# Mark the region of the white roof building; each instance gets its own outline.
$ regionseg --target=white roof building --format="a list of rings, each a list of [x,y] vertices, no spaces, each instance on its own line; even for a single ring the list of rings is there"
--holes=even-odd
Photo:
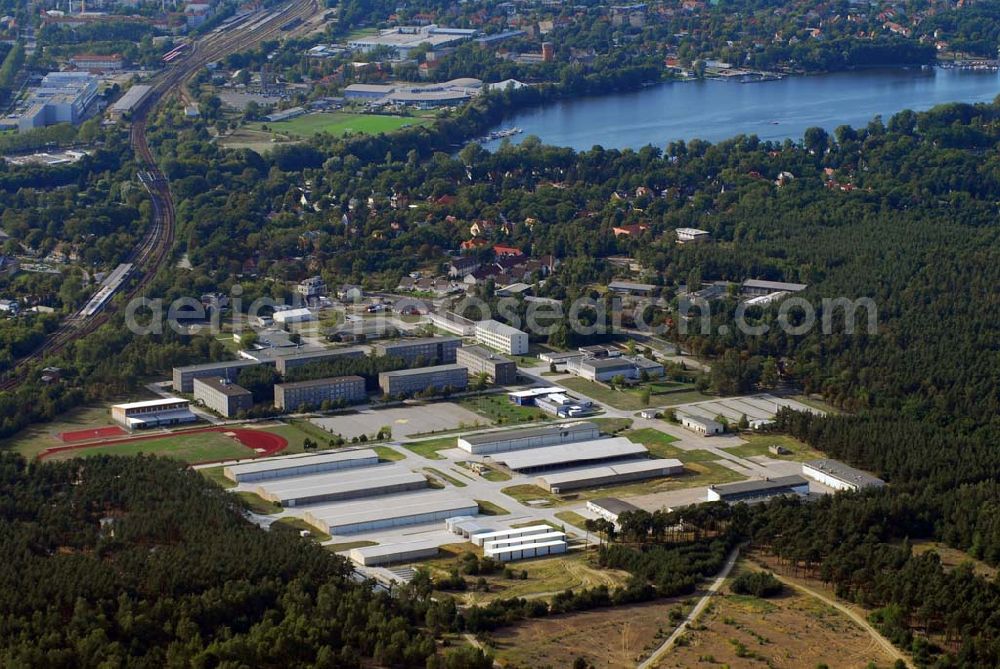
[[[582,465],[588,463],[636,458],[646,455],[648,452],[644,445],[634,443],[624,437],[609,438],[514,451],[494,456],[494,460],[505,464],[510,470],[525,471],[559,467],[571,467],[577,464]]]

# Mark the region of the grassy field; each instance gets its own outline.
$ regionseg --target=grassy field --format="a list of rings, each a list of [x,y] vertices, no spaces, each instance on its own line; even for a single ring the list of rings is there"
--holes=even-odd
[[[788,398],[811,407],[828,413],[834,415],[838,415],[844,412],[818,397],[803,395],[794,395]]]
[[[199,469],[198,472],[204,477],[224,489],[230,489],[236,487],[237,483],[225,477],[223,473],[224,467],[221,466],[217,467],[211,467]]]
[[[634,421],[629,418],[594,418],[588,420],[596,424],[602,433],[607,434],[616,434],[631,427]]]
[[[493,482],[504,482],[510,480],[511,476],[504,472],[485,465],[481,465],[483,473],[479,475],[472,473],[469,474],[470,477],[475,479],[477,477]],[[458,462],[457,465],[472,472],[472,465],[468,462]]]
[[[157,455],[192,463],[245,458],[253,456],[254,452],[233,439],[215,431],[190,434],[179,434],[161,438],[91,447],[57,453],[46,459],[54,461],[80,457],[92,457],[98,455],[134,456],[140,453]]]
[[[5,440],[4,448],[18,453],[29,459],[33,458],[45,449],[65,444],[57,437],[59,433],[113,425],[110,416],[110,404],[106,404],[78,407],[64,413],[49,422],[30,425],[12,438]],[[145,391],[134,398],[135,400],[152,399],[152,395]]]
[[[892,666],[893,660],[864,630],[839,611],[806,593],[788,587],[782,595],[765,600],[753,597],[732,595],[725,586],[696,624],[684,636],[685,642],[676,646],[660,663],[659,667],[729,666],[736,667],[760,666],[778,669],[826,666],[839,667]],[[747,567],[741,563],[733,575]]]
[[[716,399],[720,399],[717,396],[707,395],[696,390],[673,392],[654,396],[652,402],[654,406],[673,406]]]
[[[691,462],[705,462],[719,460],[718,456],[708,451],[702,449],[684,450],[671,445],[678,439],[670,435],[652,428],[644,428],[623,433],[631,442],[640,443],[646,446],[650,453],[661,458],[676,458],[686,463]]]
[[[272,523],[270,527],[271,531],[292,532],[298,534],[304,530],[309,531],[312,539],[320,542],[327,541],[332,537],[309,524],[302,519],[297,517],[283,517]]]
[[[442,460],[445,458],[438,453],[439,450],[445,450],[457,447],[457,438],[453,436],[451,437],[443,437],[415,442],[404,443],[403,446],[415,453],[431,460]]]
[[[467,409],[487,418],[492,422],[501,425],[547,420],[551,418],[545,412],[533,407],[518,406],[510,402],[504,394],[492,394],[475,397],[463,398],[457,404]]]
[[[556,517],[565,522],[579,529],[586,531],[585,524],[586,518],[578,513],[573,511],[563,511],[555,514]]]
[[[368,114],[359,114],[343,112],[321,112],[301,116],[285,121],[253,123],[246,125],[251,130],[270,132],[280,135],[303,137],[308,137],[322,133],[328,133],[337,136],[350,133],[359,134],[377,134],[393,132],[405,127],[428,125],[433,120],[426,118]]]
[[[938,542],[928,541],[913,542],[912,549],[913,553],[917,555],[931,551],[936,552],[940,557],[942,566],[947,570],[951,570],[963,564],[967,563],[971,565],[974,573],[988,580],[995,580],[998,569],[972,557],[967,553]]]
[[[390,462],[396,462],[405,459],[406,456],[394,449],[386,446],[375,446],[374,449],[380,460]]]
[[[559,498],[536,485],[530,484],[521,484],[501,489],[501,492],[526,505],[530,501],[541,500],[545,500],[552,504],[559,503]]]
[[[456,487],[466,487],[468,484],[451,475],[445,473],[437,469],[427,467],[425,471],[436,477],[446,481]]]
[[[269,515],[282,512],[282,507],[278,504],[265,500],[255,493],[244,491],[234,493],[246,503],[249,508],[255,513],[263,515]]]
[[[479,513],[482,515],[492,516],[503,515],[509,515],[510,512],[504,508],[494,503],[487,500],[479,500],[475,500],[479,506]]]
[[[644,404],[640,396],[640,391],[632,389],[626,390],[613,390],[601,384],[578,377],[573,377],[559,381],[562,386],[617,409],[632,411],[637,411],[652,405],[656,402],[651,398],[650,405]]]
[[[724,449],[728,452],[741,457],[766,456],[770,458],[803,461],[825,457],[822,453],[812,448],[806,444],[790,436],[784,435],[758,434],[741,435],[740,438],[746,441],[746,444]],[[779,445],[789,450],[791,454],[779,456],[771,454],[768,449],[772,445]]]
[[[378,545],[378,543],[373,541],[358,540],[356,541],[328,544],[323,547],[333,552],[337,552],[346,551],[355,548],[359,548]]]
[[[319,443],[320,450],[328,447],[328,442],[332,435],[327,433],[306,421],[294,420],[264,428],[264,430],[281,436],[288,441],[288,446],[282,451],[283,455],[306,452],[303,446],[305,439],[309,438]]]

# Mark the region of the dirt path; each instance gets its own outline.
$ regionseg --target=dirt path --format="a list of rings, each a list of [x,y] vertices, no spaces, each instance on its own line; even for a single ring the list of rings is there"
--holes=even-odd
[[[671,649],[687,629],[702,613],[708,605],[711,599],[719,590],[729,575],[739,556],[740,547],[736,547],[731,553],[722,569],[716,577],[706,593],[687,616],[668,638],[645,660],[638,665],[637,669],[648,669],[656,665],[660,658]]]
[[[902,660],[907,667],[912,667],[910,659],[888,640],[861,615],[851,608],[830,597],[810,587],[788,577],[775,573],[775,577],[783,583],[819,600],[825,604],[839,611],[869,634],[875,644],[895,659]]]

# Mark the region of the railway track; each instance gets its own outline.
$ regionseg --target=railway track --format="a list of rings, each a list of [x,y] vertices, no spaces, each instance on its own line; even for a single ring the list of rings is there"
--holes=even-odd
[[[126,302],[141,294],[148,288],[156,274],[168,257],[175,240],[176,224],[174,201],[168,182],[160,170],[149,146],[146,131],[149,116],[155,109],[183,86],[185,82],[207,64],[280,34],[290,34],[280,29],[288,22],[299,18],[304,19],[319,10],[317,0],[294,0],[280,10],[273,10],[269,21],[251,23],[251,29],[211,34],[196,44],[187,57],[173,65],[158,77],[149,93],[134,113],[130,136],[130,143],[140,167],[140,180],[150,196],[153,206],[153,220],[140,242],[132,251],[127,262],[134,265],[133,274],[135,278],[125,290]],[[19,359],[12,371],[0,380],[0,390],[12,390],[25,379],[33,365],[61,351],[71,342],[93,332],[110,320],[116,309],[111,295],[102,311],[86,316],[81,311],[63,321],[36,349]]]

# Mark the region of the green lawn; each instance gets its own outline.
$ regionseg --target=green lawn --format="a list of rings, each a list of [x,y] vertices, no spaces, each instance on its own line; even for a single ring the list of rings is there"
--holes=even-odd
[[[255,493],[244,491],[234,493],[255,513],[263,515],[269,515],[279,513],[282,511],[281,505],[265,500]]]
[[[509,511],[487,500],[479,500],[475,500],[479,506],[479,513],[482,515],[492,516],[501,515],[509,515]]]
[[[306,522],[302,519],[297,517],[284,517],[273,522],[270,527],[271,531],[275,531],[286,532],[298,534],[303,530],[310,531],[312,539],[321,542],[330,540],[330,536]]]
[[[280,435],[288,441],[288,445],[282,454],[292,454],[305,452],[303,445],[305,439],[309,438],[318,443],[321,450],[329,448],[329,441],[333,436],[305,420],[297,419],[265,428],[265,431]]]
[[[374,449],[380,460],[384,461],[393,462],[403,460],[406,456],[392,448],[385,446],[375,446]]]
[[[337,552],[346,551],[354,548],[358,548],[378,545],[378,543],[373,541],[358,540],[356,541],[328,544],[323,547],[333,552]]]
[[[191,463],[208,462],[216,460],[227,460],[253,457],[255,453],[238,442],[217,432],[203,432],[190,434],[179,434],[153,439],[84,448],[56,453],[47,459],[51,461],[64,460],[79,457],[92,457],[98,455],[134,456],[141,453],[163,456]]]
[[[686,391],[672,392],[654,396],[652,401],[655,406],[673,406],[716,399],[720,398],[717,396],[707,395],[696,390],[684,390]]]
[[[530,501],[541,500],[545,500],[551,503],[558,503],[558,498],[540,487],[532,484],[521,484],[502,489],[501,492],[526,505]]]
[[[404,443],[403,446],[409,450],[428,459],[437,460],[441,460],[445,458],[437,453],[439,451],[457,447],[457,437],[443,437],[415,442]]]
[[[595,418],[587,420],[596,424],[603,434],[616,434],[631,427],[634,420],[627,418]]]
[[[637,411],[649,406],[641,401],[640,391],[635,389],[621,390],[613,390],[606,386],[578,377],[574,377],[558,381],[560,385],[617,409],[632,411]],[[651,397],[650,405],[654,404],[655,400]]]
[[[579,529],[586,531],[585,524],[586,518],[576,512],[570,511],[562,511],[555,514],[556,517],[565,522]]]
[[[537,408],[514,405],[504,394],[493,394],[460,399],[459,405],[480,415],[499,425],[522,423],[549,419],[549,415]]]
[[[253,123],[246,126],[254,130],[266,130],[277,134],[307,137],[326,132],[337,136],[349,133],[372,134],[389,133],[408,126],[417,126],[428,125],[433,120],[425,118],[339,112],[321,112],[301,116],[286,121]]]
[[[685,463],[692,462],[702,462],[715,461],[720,458],[709,451],[701,449],[684,450],[672,445],[678,438],[652,428],[645,428],[627,432],[623,434],[633,442],[644,444],[652,455],[662,458],[676,458]]]
[[[740,438],[748,442],[742,445],[726,448],[726,451],[740,457],[766,456],[771,458],[801,461],[816,459],[825,457],[821,452],[790,436],[771,434],[741,434]],[[792,452],[786,455],[775,455],[770,453],[768,449],[772,445],[780,445]]]
[[[493,482],[502,482],[510,480],[511,476],[506,473],[488,466],[482,464],[482,469],[483,473],[478,476],[484,479]],[[472,471],[472,466],[467,462],[458,462],[457,465],[465,469]],[[469,474],[470,478],[473,478],[474,474]]]
[[[434,476],[444,480],[456,487],[466,487],[467,483],[458,479],[435,468],[425,468],[425,470]]]
[[[201,469],[197,471],[204,477],[224,489],[230,489],[236,487],[237,483],[224,476],[223,472],[224,467],[220,466]]]

